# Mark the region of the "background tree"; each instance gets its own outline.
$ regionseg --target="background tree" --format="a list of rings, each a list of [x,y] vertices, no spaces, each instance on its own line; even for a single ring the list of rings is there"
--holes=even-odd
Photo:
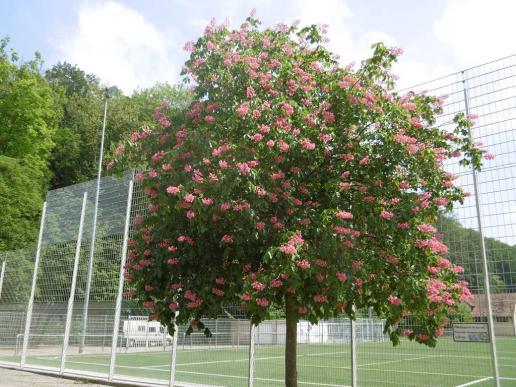
[[[178,323],[190,323],[190,329],[204,329],[201,317],[216,317],[222,304],[241,302],[255,325],[269,316],[272,305],[283,307],[286,317],[286,386],[297,386],[296,356],[297,322],[301,317],[314,323],[343,313],[354,319],[356,309],[372,307],[378,316],[386,319],[385,330],[396,345],[401,335],[433,347],[447,322],[471,296],[466,283],[457,277],[464,270],[443,257],[447,250],[433,226],[442,210],[449,210],[465,196],[453,183],[454,176],[442,170],[443,160],[464,156],[460,163],[479,168],[482,151],[474,147],[467,135],[472,122],[462,115],[455,117],[456,128],[451,132],[435,126],[435,116],[441,112],[441,99],[423,95],[395,93],[390,68],[400,51],[376,44],[373,55],[357,69],[340,67],[335,57],[323,47],[323,29],[313,26],[300,29],[281,24],[274,29],[258,30],[258,21],[251,16],[238,31],[211,24],[199,41],[185,45],[191,54],[184,71],[196,82],[195,101],[183,114],[171,114],[165,105],[154,115],[159,125],[133,133],[117,152],[122,161],[146,170],[135,177],[142,182],[150,203],[147,216],[138,215],[139,232],[132,242],[126,276],[136,289],[133,295],[172,331],[171,321],[178,310]],[[409,316],[415,329],[403,330],[400,321]]]
[[[63,114],[54,140],[56,144],[50,158],[50,167],[53,174],[50,187],[57,188],[67,186],[92,179],[96,176],[103,114],[104,100],[104,88],[96,76],[86,73],[78,67],[65,62],[56,64],[46,71],[46,77],[59,101]],[[105,139],[106,159],[110,159],[110,152],[114,151],[116,145],[133,130],[151,122],[154,109],[165,99],[178,108],[183,108],[192,99],[186,89],[164,83],[156,85],[150,88],[136,91],[132,96],[126,96],[118,88],[109,101]]]
[[[53,138],[60,115],[52,90],[39,72],[42,61],[37,53],[35,59],[21,64],[15,52],[7,49],[8,38],[0,39],[0,207],[2,211],[2,221],[0,225],[0,250],[20,249],[32,243],[37,235],[40,208],[50,173],[47,166],[47,160],[54,144]]]
[[[0,155],[31,161],[33,167],[41,171],[47,171],[46,161],[53,147],[53,138],[57,119],[55,111],[52,91],[45,80],[39,73],[39,69],[43,62],[37,52],[35,59],[20,64],[16,53],[6,51],[9,40],[3,37],[0,41]]]

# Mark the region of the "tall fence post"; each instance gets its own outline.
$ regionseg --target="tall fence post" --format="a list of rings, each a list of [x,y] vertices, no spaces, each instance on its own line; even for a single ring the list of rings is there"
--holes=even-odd
[[[36,252],[30,297],[28,302],[25,325],[22,350],[20,364],[20,368],[23,368],[25,366],[30,330],[35,292],[40,256],[42,242],[43,236],[44,225],[46,214],[47,202],[44,202],[42,210],[39,233]]]
[[[5,271],[6,265],[6,261],[5,259],[2,263],[1,271],[0,276],[0,300],[1,298],[1,297],[3,286]]]
[[[351,383],[352,387],[357,387],[358,385],[357,364],[356,341],[356,321],[350,318],[350,332],[351,354]]]
[[[70,293],[68,302],[63,343],[61,357],[60,369],[59,373],[61,374],[65,371],[66,358],[69,341],[71,321],[72,317],[76,286],[78,269],[81,249],[82,241],[83,227],[87,202],[87,192],[84,192],[81,211],[78,235],[76,244],[76,248],[72,276],[72,280],[70,288]]]
[[[110,364],[108,377],[108,381],[112,381],[115,369],[116,351],[118,343],[119,326],[120,322],[123,289],[124,285],[124,272],[126,263],[128,240],[129,234],[131,210],[133,193],[133,182],[132,178],[129,182],[128,195],[126,210],[122,251],[119,274],[119,281],[116,301],[115,306],[114,324],[113,325],[112,340]],[[128,323],[128,332],[130,328]]]
[[[476,212],[480,241],[482,264],[482,268],[484,279],[484,290],[486,294],[487,318],[488,319],[489,331],[491,346],[491,358],[495,381],[497,387],[500,387],[500,380],[496,347],[493,317],[488,265],[483,227],[482,216],[480,201],[480,190],[478,184],[477,172],[473,166],[472,171]],[[465,76],[465,71],[462,71],[462,78],[465,108],[466,115],[470,115],[468,89],[467,84],[467,80]],[[470,140],[473,140],[471,128],[470,127],[468,133]]]
[[[79,348],[79,353],[82,353],[84,347],[87,328],[88,316],[89,302],[93,272],[93,265],[96,241],[97,221],[101,179],[102,171],[102,166],[104,150],[105,130],[106,126],[107,114],[108,99],[110,96],[108,89],[106,89],[105,94],[103,122],[101,136],[100,150],[97,174],[94,208],[92,231],[88,264],[87,269],[87,273],[85,293],[83,309],[83,316],[81,326],[81,332]]]
[[[248,376],[248,387],[253,387],[254,381],[254,375],[255,353],[255,331],[256,327],[251,320],[250,325],[250,332],[249,353]]]
[[[178,314],[178,312],[175,313],[174,324],[174,331],[172,349],[170,374],[169,387],[174,387],[176,378],[176,370],[177,348],[179,332],[179,331],[178,327],[176,323],[176,319]]]

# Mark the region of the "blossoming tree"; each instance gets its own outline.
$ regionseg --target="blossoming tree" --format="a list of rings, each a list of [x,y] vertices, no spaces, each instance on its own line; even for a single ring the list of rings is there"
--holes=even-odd
[[[254,324],[267,318],[271,306],[284,307],[286,318],[286,386],[297,386],[296,355],[296,328],[299,318],[315,322],[344,314],[354,319],[356,309],[370,307],[386,321],[385,330],[396,345],[401,335],[432,347],[461,302],[472,298],[466,283],[458,279],[462,269],[444,258],[447,248],[440,240],[433,224],[441,213],[464,199],[464,193],[453,184],[454,176],[442,170],[444,160],[459,156],[461,163],[479,168],[482,154],[469,140],[468,131],[472,123],[466,116],[456,116],[451,132],[435,126],[435,118],[441,111],[442,99],[411,93],[401,95],[394,91],[394,80],[389,71],[400,50],[375,44],[373,55],[358,68],[340,66],[337,58],[324,47],[324,28],[315,26],[300,28],[281,24],[272,29],[259,30],[259,21],[252,16],[236,31],[210,23],[201,39],[184,47],[191,53],[183,73],[195,83],[196,100],[184,114],[169,115],[165,103],[155,111],[157,126],[136,131],[117,151],[120,164],[140,167],[135,179],[141,181],[148,199],[148,211],[135,219],[138,231],[131,242],[126,276],[135,289],[126,295],[134,297],[172,331],[175,312],[178,322],[190,324],[190,329],[206,329],[199,319],[218,316],[221,306],[239,302]],[[414,330],[404,330],[400,322],[409,317]]]

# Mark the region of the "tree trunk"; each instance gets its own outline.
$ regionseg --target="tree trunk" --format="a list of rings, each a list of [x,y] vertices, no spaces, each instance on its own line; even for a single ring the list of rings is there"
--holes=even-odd
[[[295,304],[288,296],[286,299],[286,335],[285,358],[285,387],[297,387],[297,312]]]

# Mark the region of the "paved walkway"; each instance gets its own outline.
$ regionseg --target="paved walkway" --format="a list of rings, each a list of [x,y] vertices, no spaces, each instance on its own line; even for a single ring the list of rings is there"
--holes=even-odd
[[[0,386],[5,387],[25,387],[34,386],[41,387],[39,386],[48,387],[65,387],[72,386],[76,387],[80,386],[95,387],[106,387],[106,385],[94,383],[91,383],[79,380],[66,379],[24,371],[2,368],[0,366]]]

